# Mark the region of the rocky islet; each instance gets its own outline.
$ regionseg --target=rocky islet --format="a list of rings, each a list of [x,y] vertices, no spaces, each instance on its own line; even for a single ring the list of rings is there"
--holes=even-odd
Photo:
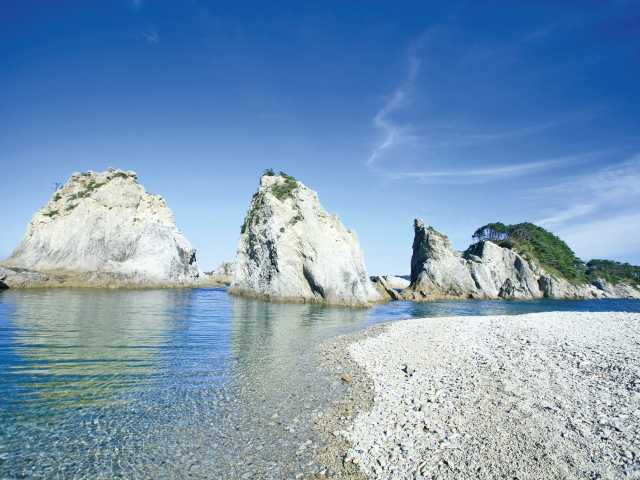
[[[490,240],[479,241],[464,252],[454,250],[448,238],[419,219],[415,220],[410,280],[395,276],[368,277],[361,248],[355,232],[346,228],[337,216],[327,212],[320,203],[318,194],[290,175],[268,171],[261,176],[258,190],[254,195],[242,227],[235,260],[223,263],[215,271],[204,273],[198,269],[195,249],[178,229],[173,215],[162,196],[146,193],[135,172],[115,169],[104,172],[75,173],[34,216],[22,241],[9,258],[0,264],[0,288],[20,288],[56,286],[119,287],[230,286],[230,293],[281,301],[312,302],[360,307],[387,300],[409,300],[416,301],[470,298],[499,299],[572,298],[640,298],[640,288],[629,282],[612,282],[600,277],[578,282],[549,271],[532,258]]]
[[[328,213],[321,205],[317,193],[287,174],[268,173],[261,177],[258,191],[254,195],[243,225],[237,251],[233,281],[230,289],[231,293],[284,301],[303,302],[313,302],[352,306],[367,306],[382,299],[369,279],[365,266],[362,251],[355,233],[345,227],[337,216]]]
[[[96,287],[127,286],[182,286],[196,283],[200,274],[196,261],[196,251],[177,227],[173,214],[162,197],[148,193],[140,183],[135,172],[111,169],[105,172],[74,173],[67,182],[56,190],[49,202],[34,215],[21,242],[8,259],[3,262],[2,281],[10,287],[51,286],[91,286]]]
[[[534,259],[525,257],[512,249],[501,246],[490,240],[483,240],[473,245],[464,252],[454,251],[449,238],[417,218],[414,223],[414,233],[413,252],[411,262],[411,282],[409,286],[396,294],[397,298],[416,300],[459,299],[463,298],[506,299],[569,298],[575,299],[612,298],[640,298],[640,290],[629,284],[621,283],[615,285],[599,278],[592,283],[584,282],[571,282],[559,275],[548,272]]]

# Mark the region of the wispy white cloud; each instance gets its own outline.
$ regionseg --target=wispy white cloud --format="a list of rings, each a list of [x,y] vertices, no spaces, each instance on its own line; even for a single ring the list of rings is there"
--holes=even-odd
[[[555,213],[536,221],[535,223],[544,227],[549,228],[564,224],[567,222],[579,217],[592,213],[597,209],[597,205],[592,203],[587,203],[585,204],[578,204],[566,209],[560,210],[559,212]]]
[[[485,183],[524,175],[549,169],[583,162],[593,158],[594,152],[582,154],[564,156],[530,162],[471,169],[461,167],[456,169],[442,170],[429,170],[409,172],[391,173],[387,177],[396,180],[410,178],[422,183],[470,184]]]
[[[413,143],[418,144],[424,149],[429,150],[466,147],[471,146],[504,140],[511,140],[536,134],[560,125],[563,121],[554,121],[535,125],[531,125],[526,127],[503,130],[489,130],[483,131],[460,128],[441,128],[433,127],[424,129],[412,128],[412,135]]]
[[[611,218],[605,218],[583,223],[562,229],[557,232],[576,252],[582,258],[629,258],[634,256],[639,259],[640,253],[640,213],[632,212],[615,216]]]
[[[511,141],[538,134],[575,120],[583,121],[594,116],[594,111],[586,111],[550,121],[507,129],[453,125],[445,127],[426,126],[432,119],[424,118],[424,126],[398,120],[402,113],[410,113],[419,106],[416,100],[423,58],[427,52],[449,41],[450,33],[439,29],[433,29],[426,32],[413,42],[408,50],[406,76],[387,98],[382,107],[372,118],[372,124],[380,135],[380,139],[373,147],[365,163],[370,170],[388,179],[395,180],[409,179],[421,183],[437,183],[458,184],[481,183],[530,174],[575,162],[584,158],[582,154],[549,159],[540,159],[523,163],[507,163],[496,158],[489,166],[478,168],[462,166],[458,168],[443,169],[435,167],[408,171],[398,164],[399,158],[408,161],[410,157],[423,163],[435,149],[450,150],[437,158],[441,160],[452,157],[446,153],[455,152],[453,156],[459,164],[470,164],[469,160],[474,160],[473,165],[479,164],[476,160],[460,158],[459,153],[462,148],[476,145]],[[392,159],[396,160],[392,169],[384,165]]]
[[[155,45],[153,44],[158,44],[160,41],[160,37],[157,31],[153,30],[145,31],[142,35],[145,41],[150,44]]]
[[[539,189],[537,193],[542,196],[556,196],[562,199],[563,204],[570,203],[568,207],[555,211],[550,215],[541,219],[537,223],[548,226],[561,226],[580,217],[612,208],[624,209],[630,207],[640,205],[640,153],[622,162],[607,166],[591,173],[578,175],[569,180]]]
[[[390,117],[392,113],[398,110],[407,104],[409,96],[420,69],[420,60],[414,56],[409,57],[409,65],[408,74],[403,84],[396,88],[390,96],[382,108],[376,114],[373,119],[373,125],[382,132],[382,141],[375,146],[366,163],[369,168],[373,167],[376,161],[384,151],[395,145],[402,142],[410,127],[400,125],[394,122]]]
[[[562,238],[582,257],[586,258],[640,255],[640,176],[640,153],[626,160],[591,173],[579,175],[568,181],[562,182],[538,190],[538,195],[545,198],[556,197],[558,202],[563,208],[555,209],[551,214],[534,222],[552,229]]]
[[[635,154],[626,160],[613,165],[609,165],[595,172],[577,176],[572,180],[554,185],[546,189],[565,193],[578,192],[583,193],[588,190],[591,195],[598,197],[602,201],[612,201],[618,199],[625,199],[640,196],[640,154]]]

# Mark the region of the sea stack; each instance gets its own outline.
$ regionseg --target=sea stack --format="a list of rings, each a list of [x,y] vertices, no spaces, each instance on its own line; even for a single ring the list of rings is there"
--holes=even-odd
[[[414,224],[413,254],[411,261],[411,285],[402,292],[402,297],[413,300],[426,300],[456,298],[532,299],[547,296],[579,296],[577,291],[567,292],[567,283],[553,295],[549,295],[541,285],[541,278],[550,278],[539,266],[526,260],[513,250],[501,247],[490,241],[482,241],[474,245],[463,253],[454,250],[448,237],[439,232],[430,226],[426,226],[421,219],[415,219]],[[584,296],[592,297],[591,290],[585,286]],[[548,280],[555,285],[559,284],[557,280]]]
[[[35,214],[21,243],[2,265],[16,272],[30,271],[40,273],[40,279],[32,283],[56,286],[60,284],[79,286],[113,287],[130,286],[175,286],[192,284],[199,278],[195,251],[177,227],[173,214],[162,197],[147,193],[134,172],[114,169],[102,173],[90,172],[73,174],[66,184],[56,190],[49,202]],[[9,287],[12,276],[8,275]]]
[[[261,177],[258,191],[254,195],[243,225],[235,262],[234,278],[231,287],[231,293],[284,301],[303,302],[313,302],[352,306],[367,306],[381,299],[368,277],[356,234],[344,227],[337,216],[327,213],[319,202],[317,193],[292,177],[282,172],[278,174],[268,171]]]
[[[414,299],[462,298],[472,296],[476,290],[476,286],[464,260],[459,252],[454,250],[448,238],[430,226],[426,226],[422,220],[416,219],[414,223],[414,232],[413,251],[411,261],[411,283],[407,290]]]
[[[591,283],[585,278],[581,280],[565,278],[557,272],[552,273],[543,267],[533,254],[522,253],[510,241],[479,240],[463,252],[455,251],[447,237],[430,226],[426,226],[422,220],[416,219],[414,223],[413,255],[411,261],[411,284],[397,296],[410,300],[425,300],[467,298],[504,299],[569,298],[640,298],[640,291],[630,285],[623,283],[613,285],[602,280]],[[532,224],[517,224],[522,231],[543,231],[548,237],[552,234]],[[570,252],[570,248],[555,236],[555,240]],[[499,242],[509,246],[501,246]]]

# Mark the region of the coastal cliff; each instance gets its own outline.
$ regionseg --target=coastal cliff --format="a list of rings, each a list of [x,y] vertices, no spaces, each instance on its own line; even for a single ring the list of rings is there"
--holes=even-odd
[[[411,265],[411,285],[398,294],[400,298],[411,300],[424,300],[470,298],[498,299],[573,298],[577,299],[600,298],[640,298],[640,290],[626,283],[614,284],[599,278],[591,282],[586,278],[580,282],[580,277],[568,279],[556,272],[547,271],[534,256],[520,251],[511,243],[503,242],[509,248],[487,239],[480,240],[464,252],[455,251],[447,237],[430,226],[426,226],[422,220],[416,219],[414,223],[414,238]]]
[[[111,287],[136,286],[173,286],[190,285],[199,279],[195,250],[177,227],[172,213],[162,196],[147,193],[134,172],[113,169],[101,173],[91,172],[73,174],[67,182],[56,191],[48,203],[35,214],[22,241],[9,258],[3,262],[0,281],[9,287],[64,286]]]
[[[243,225],[235,262],[234,276],[230,293],[287,301],[310,302],[355,306],[367,306],[381,298],[369,279],[365,266],[362,252],[355,233],[345,228],[337,216],[327,213],[319,202],[317,193],[292,177],[283,173],[268,172],[260,178],[259,189],[254,195]]]

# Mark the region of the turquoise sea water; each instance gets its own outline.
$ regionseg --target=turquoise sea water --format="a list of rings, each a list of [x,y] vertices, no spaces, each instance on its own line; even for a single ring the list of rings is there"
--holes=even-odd
[[[383,321],[430,316],[512,314],[546,311],[640,311],[640,301],[622,300],[573,301],[470,301],[425,303],[395,302],[367,310],[304,305],[287,305],[231,297],[222,289],[126,291],[62,290],[0,291],[0,478],[294,478],[298,472],[313,472],[312,454],[318,440],[310,428],[313,418],[342,393],[340,381],[317,370],[316,346],[337,335],[354,332]]]

